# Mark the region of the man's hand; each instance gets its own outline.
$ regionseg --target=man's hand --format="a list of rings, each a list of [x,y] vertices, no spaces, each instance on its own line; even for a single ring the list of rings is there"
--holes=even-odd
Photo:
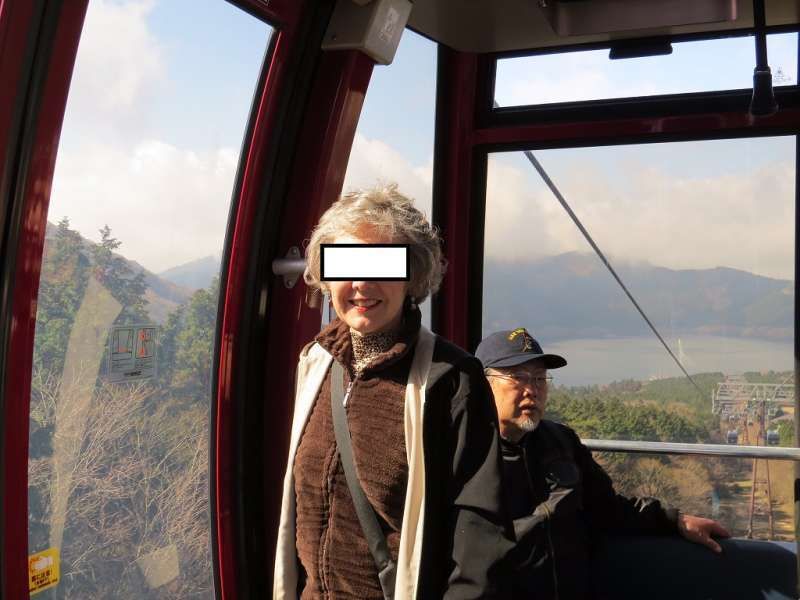
[[[684,538],[695,543],[704,545],[716,552],[721,554],[722,550],[718,543],[710,537],[713,534],[722,537],[730,537],[729,532],[719,523],[711,519],[689,515],[685,515],[681,513],[678,517],[678,527],[681,534]]]

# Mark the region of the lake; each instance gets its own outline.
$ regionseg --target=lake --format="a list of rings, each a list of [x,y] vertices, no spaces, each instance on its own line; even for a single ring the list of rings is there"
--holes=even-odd
[[[568,361],[568,366],[551,372],[557,385],[581,385],[602,384],[624,379],[646,380],[652,377],[679,377],[684,375],[657,339],[653,336],[649,338],[577,339],[544,344],[545,352],[560,354]],[[688,336],[680,338],[680,350],[677,339],[666,340],[675,355],[679,357],[690,374],[694,373],[720,371],[727,374],[749,371],[787,371],[793,369],[793,342],[711,336]]]

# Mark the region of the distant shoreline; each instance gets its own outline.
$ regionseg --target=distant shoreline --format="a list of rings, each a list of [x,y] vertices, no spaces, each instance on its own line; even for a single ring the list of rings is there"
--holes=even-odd
[[[545,351],[564,355],[569,365],[553,372],[557,384],[570,386],[599,385],[627,379],[646,381],[654,377],[683,377],[682,373],[654,336],[602,338],[583,338],[544,343]],[[785,341],[705,335],[681,335],[682,362],[690,373],[712,372],[735,373],[747,371],[786,371],[794,368],[794,340]],[[678,353],[677,338],[670,338],[666,340],[673,352]]]

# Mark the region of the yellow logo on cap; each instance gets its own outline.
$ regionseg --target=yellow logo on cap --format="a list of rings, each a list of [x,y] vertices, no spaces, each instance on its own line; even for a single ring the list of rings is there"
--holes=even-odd
[[[533,339],[530,335],[525,328],[521,327],[514,330],[508,335],[507,340],[512,341],[519,336],[522,336],[523,346],[521,350],[523,352],[533,350]]]

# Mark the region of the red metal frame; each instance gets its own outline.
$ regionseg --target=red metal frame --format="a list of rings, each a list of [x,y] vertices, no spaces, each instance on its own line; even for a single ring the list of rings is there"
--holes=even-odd
[[[18,96],[26,89],[27,83],[20,82],[31,28],[34,21],[35,7],[33,2],[16,0],[0,0],[0,71],[0,81],[4,83],[0,88],[0,167],[6,164],[9,150],[16,147],[10,144],[9,138],[13,124]],[[0,216],[0,225],[2,225],[2,216]]]
[[[18,389],[19,379],[11,369],[7,369],[8,377],[5,384],[5,399],[4,412],[0,418],[2,457],[3,490],[20,490],[21,494],[5,493],[3,499],[3,509],[0,517],[4,534],[3,541],[0,582],[0,596],[5,598],[22,597],[27,593],[27,455],[28,414],[24,414],[29,401],[13,402],[15,398],[30,398]],[[0,81],[4,83],[0,87],[0,168],[12,168],[9,153],[17,146],[9,139],[15,126],[18,97],[28,85],[21,80],[29,33],[34,21],[34,7],[32,2],[4,0],[0,10]],[[5,217],[10,214],[0,199],[0,232],[5,230]],[[0,192],[10,199],[10,190],[0,187]],[[24,549],[12,542],[21,539],[25,541]],[[25,315],[11,315],[15,322]],[[0,177],[10,177],[10,173],[0,173]]]
[[[608,140],[624,138],[639,138],[643,141],[665,139],[671,136],[689,136],[701,132],[707,135],[730,135],[736,133],[746,135],[757,127],[759,132],[769,136],[771,130],[783,133],[790,129],[796,129],[800,123],[800,108],[783,108],[770,117],[754,117],[744,112],[697,114],[639,118],[630,118],[601,121],[534,124],[512,127],[481,128],[473,131],[470,141],[474,146],[531,143],[549,144],[589,145]]]
[[[484,92],[491,87],[492,70],[486,63],[494,57],[487,55],[477,55],[440,48],[437,117],[437,143],[434,185],[434,213],[445,240],[445,253],[449,266],[434,308],[437,333],[470,350],[480,336],[481,291],[485,189],[485,152],[524,147],[576,146],[618,143],[623,140],[642,142],[711,137],[794,134],[800,125],[800,107],[786,106],[770,117],[753,117],[746,112],[675,114],[667,116],[627,117],[587,120],[536,122],[536,114],[531,112],[527,122],[510,125],[486,125],[491,98]]]
[[[275,27],[290,35],[295,32],[305,5],[304,1],[282,0],[229,0],[238,6],[256,16],[264,20]]]
[[[28,531],[27,482],[29,406],[37,297],[49,199],[57,150],[69,87],[88,0],[71,0],[62,5],[40,101],[31,153],[24,182],[21,230],[17,252],[12,307],[12,323],[6,371],[5,390],[6,410],[2,420],[5,468],[3,524],[5,539],[2,594],[4,598],[28,598],[27,555]],[[16,2],[5,0],[8,20],[4,24],[16,39],[30,29],[29,11],[23,8],[16,12],[20,5],[28,4],[27,0]],[[14,44],[11,48],[3,47],[3,63],[21,58],[22,46]],[[6,143],[3,147],[4,152],[19,146]],[[7,110],[5,104],[2,108],[2,121],[6,122]],[[0,80],[7,82],[4,69],[0,74]]]
[[[279,0],[266,6],[256,0],[249,0],[239,3],[246,9],[276,25],[274,45],[264,85],[261,90],[251,140],[243,166],[243,173],[231,243],[226,282],[223,298],[216,406],[216,430],[212,432],[215,448],[215,471],[211,485],[215,486],[216,522],[211,525],[216,528],[218,568],[218,582],[217,597],[227,600],[235,600],[237,596],[235,497],[235,484],[233,477],[236,470],[234,447],[235,394],[233,376],[238,364],[238,338],[246,302],[247,268],[254,243],[255,216],[261,197],[260,183],[264,178],[264,155],[267,151],[266,144],[279,116],[278,92],[288,76],[287,64],[291,55],[304,2]]]
[[[251,144],[245,162],[232,239],[222,314],[215,433],[216,470],[215,474],[217,547],[219,570],[218,597],[231,600],[237,599],[236,542],[236,469],[234,450],[236,402],[246,401],[235,394],[234,375],[245,361],[240,336],[246,302],[248,267],[254,246],[255,216],[264,191],[261,186],[266,174],[263,159],[270,133],[279,117],[279,99],[281,87],[288,76],[287,63],[295,49],[297,28],[303,5],[286,1],[271,3],[268,10],[253,0],[240,4],[280,24],[265,85],[261,93]],[[301,246],[321,214],[340,193],[357,122],[374,63],[360,53],[347,51],[323,54],[308,104],[318,109],[305,120],[298,142],[289,193],[281,220],[283,224],[280,252],[291,246]],[[293,374],[300,348],[318,332],[320,312],[305,307],[303,285],[286,291],[277,279],[269,306],[268,368],[264,370],[270,397],[259,401],[266,402],[264,435],[270,442],[270,459],[263,480],[268,505],[264,507],[268,529],[263,534],[265,547],[274,552],[285,462],[274,457],[286,457],[292,408]],[[264,589],[270,589],[271,562],[264,566]]]
[[[442,282],[435,305],[435,325],[437,333],[464,348],[468,347],[470,303],[480,298],[480,293],[470,289],[471,261],[476,255],[480,261],[484,248],[473,248],[470,235],[474,225],[473,162],[474,132],[476,117],[479,66],[478,55],[458,52],[440,46],[439,53],[439,78],[437,82],[436,149],[434,207],[437,223],[445,240],[444,253],[448,263],[447,274]]]

